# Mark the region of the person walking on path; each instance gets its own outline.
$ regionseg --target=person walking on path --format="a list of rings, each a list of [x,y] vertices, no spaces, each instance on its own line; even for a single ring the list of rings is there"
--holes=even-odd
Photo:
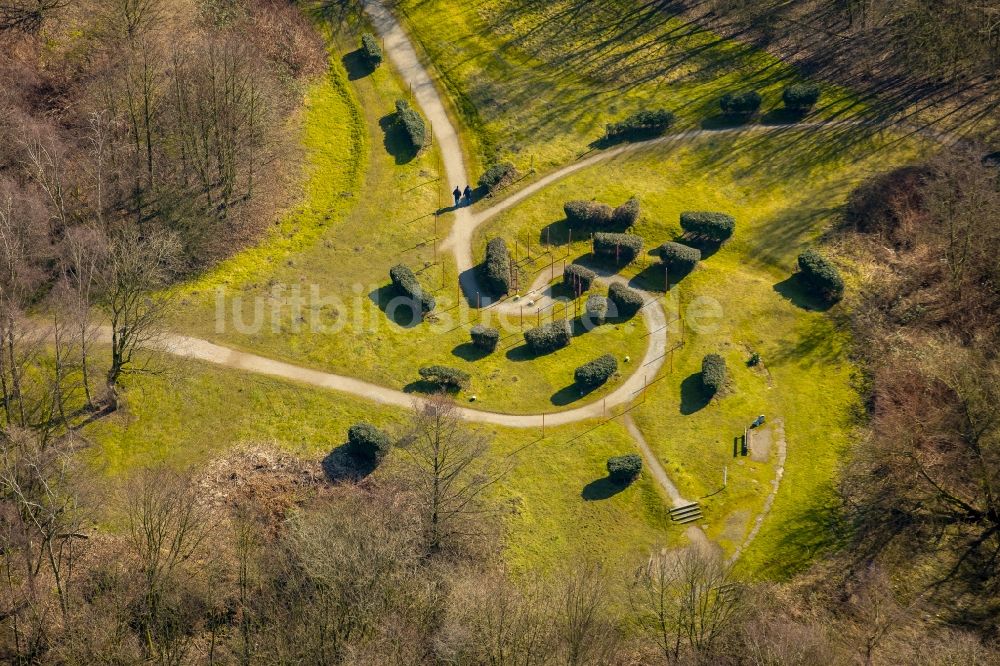
[[[456,186],[453,192],[453,194],[455,201],[455,206],[457,207],[461,201],[462,193],[459,187],[460,186]]]
[[[469,185],[466,185],[464,192],[464,196],[468,205],[472,203],[473,191]]]

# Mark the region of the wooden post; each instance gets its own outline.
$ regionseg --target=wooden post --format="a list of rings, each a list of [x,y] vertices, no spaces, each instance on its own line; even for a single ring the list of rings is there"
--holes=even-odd
[[[668,268],[665,263],[664,267],[665,281],[665,292],[669,292],[669,281]]]
[[[551,232],[551,225],[549,225],[546,229],[546,244],[550,246],[551,246],[551,242],[550,238]]]
[[[568,238],[567,245],[571,245],[572,241],[572,229],[571,227],[568,231]]]
[[[723,485],[724,489],[727,485],[727,478],[728,466],[724,466]]]

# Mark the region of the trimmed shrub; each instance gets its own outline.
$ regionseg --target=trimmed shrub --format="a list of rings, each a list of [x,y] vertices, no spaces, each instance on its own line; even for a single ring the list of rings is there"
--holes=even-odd
[[[659,253],[662,262],[668,269],[676,271],[687,272],[691,271],[701,259],[701,251],[695,248],[676,242],[667,242],[659,247]]]
[[[799,275],[804,284],[818,296],[830,303],[835,303],[842,298],[844,290],[844,282],[837,268],[823,256],[813,250],[808,250],[798,256]]]
[[[469,385],[470,375],[462,370],[441,365],[432,365],[430,366],[421,367],[418,371],[423,380],[445,390],[456,390],[464,388]]]
[[[516,180],[519,174],[513,163],[508,162],[492,164],[480,177],[477,184],[488,193],[492,193],[509,185]]]
[[[577,384],[584,387],[591,388],[599,386],[603,384],[617,372],[618,366],[616,358],[611,354],[603,354],[603,355],[577,368],[574,373],[574,378]]]
[[[637,454],[627,454],[620,456],[615,456],[608,459],[606,464],[608,473],[612,481],[620,485],[627,485],[631,483],[640,475],[642,468],[642,458]]]
[[[664,109],[644,110],[636,112],[617,122],[606,124],[605,139],[612,140],[661,135],[672,125],[675,119],[674,114]]]
[[[726,378],[726,364],[724,358],[717,354],[712,353],[707,355],[703,358],[701,375],[703,386],[713,394],[717,393],[724,385]]]
[[[730,92],[724,95],[720,100],[720,106],[724,115],[733,120],[745,121],[750,119],[759,109],[761,104],[761,96],[757,91]]]
[[[497,347],[500,336],[497,329],[485,326],[481,324],[477,324],[471,329],[470,333],[473,345],[477,348],[489,352],[493,352]]]
[[[639,256],[643,248],[643,238],[633,234],[598,232],[593,234],[593,251],[595,255],[611,257],[620,262],[629,263]]]
[[[379,67],[383,60],[382,50],[376,37],[372,34],[367,32],[362,34],[361,43],[361,48],[364,58],[373,69]]]
[[[605,226],[611,223],[615,211],[609,205],[594,201],[573,200],[564,203],[564,213],[570,226]]]
[[[585,315],[593,324],[603,324],[606,318],[608,310],[608,299],[604,296],[596,294],[592,294],[588,296],[585,306]]]
[[[391,443],[387,434],[373,425],[365,422],[360,422],[348,428],[348,451],[354,458],[376,462],[384,458],[391,448]]]
[[[412,108],[406,100],[397,100],[396,107],[397,119],[402,125],[413,147],[420,151],[426,144],[426,129],[424,121],[420,115]]]
[[[400,294],[413,300],[415,304],[419,304],[422,312],[429,312],[434,309],[436,303],[434,297],[423,290],[412,270],[403,264],[399,264],[392,267],[389,272],[391,281],[394,287]]]
[[[497,296],[501,296],[510,292],[511,278],[511,260],[508,248],[503,238],[497,237],[487,241],[486,252],[481,272],[483,284],[486,290]]]
[[[524,339],[530,350],[537,355],[551,352],[564,347],[570,343],[572,335],[569,320],[557,320],[529,330],[524,333]]]
[[[680,225],[685,232],[700,236],[716,242],[723,242],[732,236],[735,228],[735,220],[732,216],[718,212],[689,211],[680,213]]]
[[[597,276],[595,272],[583,266],[576,264],[568,264],[565,268],[563,275],[563,282],[565,286],[572,290],[574,294],[581,293],[589,290]]]
[[[615,226],[626,229],[634,225],[638,220],[640,213],[640,204],[638,199],[634,196],[629,198],[626,202],[614,209],[611,221]]]
[[[644,301],[641,293],[628,287],[621,283],[615,282],[610,287],[608,293],[608,299],[615,304],[617,315],[624,318],[629,318],[635,315],[643,305]]]
[[[820,96],[820,90],[818,86],[814,84],[794,84],[786,87],[783,92],[783,99],[785,107],[789,110],[798,114],[804,114],[809,112],[815,105],[818,101]]]

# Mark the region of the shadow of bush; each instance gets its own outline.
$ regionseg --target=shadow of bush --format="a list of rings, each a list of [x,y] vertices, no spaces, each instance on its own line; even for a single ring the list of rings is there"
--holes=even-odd
[[[629,486],[619,484],[612,480],[609,476],[589,482],[581,491],[581,497],[586,501],[598,501],[608,499],[625,490]]]

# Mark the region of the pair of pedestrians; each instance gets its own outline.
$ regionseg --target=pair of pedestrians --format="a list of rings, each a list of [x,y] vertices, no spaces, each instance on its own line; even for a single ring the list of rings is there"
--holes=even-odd
[[[455,201],[455,207],[459,206],[464,195],[467,205],[472,203],[473,192],[470,186],[466,185],[464,192],[457,185],[454,190],[453,194]]]

